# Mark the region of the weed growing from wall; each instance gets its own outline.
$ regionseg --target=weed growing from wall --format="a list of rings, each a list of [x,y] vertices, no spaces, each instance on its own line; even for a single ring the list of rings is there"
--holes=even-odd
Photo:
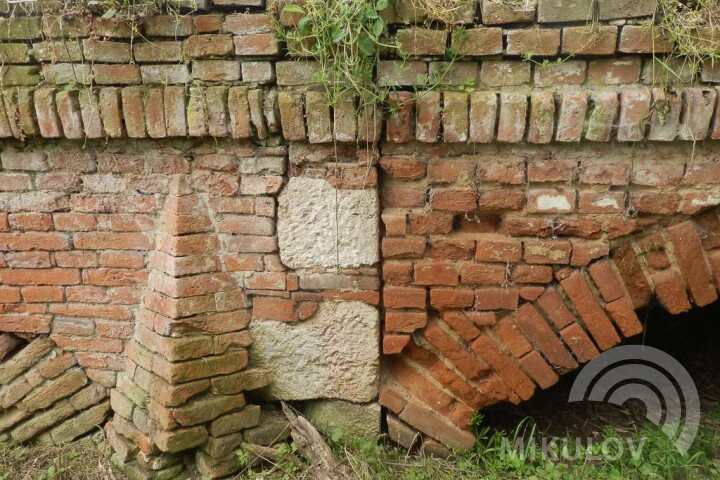
[[[658,59],[659,63],[676,79],[680,80],[684,77],[683,72],[697,73],[703,64],[714,65],[720,58],[720,2],[716,0],[657,0],[656,21],[664,33],[672,42],[674,46],[669,57],[680,59],[680,72],[678,67]]]
[[[302,5],[290,3],[279,7],[276,16],[285,15],[295,16],[297,20],[296,28],[285,28],[276,21],[277,35],[286,43],[290,56],[310,58],[318,63],[318,71],[315,80],[324,87],[331,106],[351,94],[359,100],[358,108],[374,112],[381,108],[387,108],[387,101],[396,81],[392,78],[386,78],[380,86],[376,79],[379,58],[395,57],[403,63],[395,75],[401,76],[405,70],[404,62],[409,58],[401,50],[397,41],[389,32],[385,15],[390,7],[389,0],[306,0]],[[434,21],[450,26],[460,0],[416,0],[415,7]],[[447,63],[434,75],[426,75],[420,84],[412,86],[417,91],[423,92],[436,89],[441,85],[446,74],[459,57],[455,48],[448,48],[446,54]],[[403,104],[394,104],[394,108],[399,108]]]

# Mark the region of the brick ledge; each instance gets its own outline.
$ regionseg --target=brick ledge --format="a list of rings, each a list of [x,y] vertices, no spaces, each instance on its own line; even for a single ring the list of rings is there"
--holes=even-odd
[[[607,142],[614,140],[622,142],[720,139],[720,104],[719,87],[688,87],[667,92],[663,89],[633,85],[616,90],[600,89],[570,89],[560,92],[541,89],[526,91],[427,92],[419,95],[409,92],[394,92],[389,99],[390,116],[382,126],[371,112],[357,111],[355,99],[349,97],[331,109],[321,92],[281,91],[219,86],[186,88],[182,86],[152,87],[111,87],[82,90],[59,90],[55,88],[17,88],[8,90],[0,107],[0,138],[26,139],[32,137],[82,139],[111,138],[221,137],[265,139],[278,133],[288,141],[312,143],[385,141],[403,143],[415,140],[426,143],[516,143],[545,144],[553,142],[569,143],[582,141]]]

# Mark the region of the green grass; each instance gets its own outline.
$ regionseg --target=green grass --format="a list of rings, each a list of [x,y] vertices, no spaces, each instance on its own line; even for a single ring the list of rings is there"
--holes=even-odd
[[[455,454],[447,459],[429,458],[413,455],[395,447],[357,439],[345,439],[336,434],[330,441],[336,454],[350,468],[352,479],[373,480],[493,480],[520,479],[541,480],[672,479],[683,480],[720,478],[720,407],[706,414],[698,436],[687,456],[681,454],[659,428],[649,424],[632,435],[634,445],[642,445],[642,454],[634,458],[627,449],[622,457],[612,460],[602,460],[600,445],[604,439],[617,439],[626,445],[624,436],[608,427],[597,440],[592,450],[574,450],[574,440],[566,439],[570,448],[568,452],[573,460],[552,459],[542,455],[540,445],[528,446],[520,453],[508,453],[504,438],[509,438],[511,443],[538,435],[530,420],[524,421],[512,432],[492,431],[479,425],[477,446],[472,452]],[[86,440],[62,447],[0,444],[0,480],[77,480],[124,479],[122,475],[111,468],[107,449],[93,441]],[[287,460],[243,472],[234,478],[260,480],[299,480],[312,478],[307,471],[298,468]],[[563,446],[562,438],[555,445]],[[560,453],[562,449],[556,446],[555,451]]]

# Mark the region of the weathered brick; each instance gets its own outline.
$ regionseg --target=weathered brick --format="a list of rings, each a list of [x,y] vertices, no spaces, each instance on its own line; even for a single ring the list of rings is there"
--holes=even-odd
[[[452,47],[458,54],[468,56],[488,56],[502,53],[503,46],[502,29],[498,28],[470,28],[461,34],[457,32],[453,32],[452,37]]]
[[[546,56],[552,56],[557,55],[560,47],[560,29],[547,29],[530,28],[526,29],[512,29],[507,32],[507,45],[505,51],[506,55],[521,56],[519,55]]]
[[[559,281],[561,285],[595,340],[599,347],[603,350],[610,348],[618,343],[620,339],[606,314],[600,307],[597,300],[590,289],[582,275],[579,271],[575,271],[566,278]]]
[[[447,32],[440,30],[434,30],[422,28],[413,28],[411,29],[402,29],[397,32],[396,36],[400,51],[413,56],[440,55],[444,55],[447,42]]]
[[[562,48],[561,52],[564,54],[579,55],[614,55],[617,42],[618,31],[618,27],[614,26],[601,26],[589,25],[578,27],[567,27],[563,28]]]

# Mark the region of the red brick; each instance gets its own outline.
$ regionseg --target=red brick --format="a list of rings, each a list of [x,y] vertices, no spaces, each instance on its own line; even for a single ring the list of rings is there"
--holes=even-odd
[[[452,214],[430,213],[425,214],[421,213],[411,213],[408,215],[409,225],[409,233],[416,235],[431,234],[446,234],[451,232],[453,228],[454,217]]]
[[[532,350],[532,346],[525,337],[518,326],[513,320],[513,316],[507,316],[497,322],[494,330],[514,357],[520,358]]]
[[[535,351],[531,351],[528,355],[524,356],[520,361],[521,366],[528,375],[543,389],[549,388],[559,381],[559,377],[545,361],[539,353]]]
[[[465,341],[469,342],[476,338],[480,334],[480,330],[477,328],[463,311],[445,311],[442,315],[443,321],[449,326]]]
[[[0,303],[17,303],[21,301],[20,288],[16,287],[0,286]]]
[[[477,192],[479,210],[484,211],[522,210],[525,206],[526,194],[524,190],[513,190],[505,188],[494,190],[485,190]]]
[[[528,127],[527,141],[530,143],[551,143],[554,129],[555,115],[555,99],[552,92],[542,90],[533,92],[530,96],[530,124]]]
[[[575,321],[575,317],[566,306],[562,298],[554,287],[549,287],[542,296],[540,296],[537,303],[558,330],[564,328]]]
[[[406,214],[398,214],[382,213],[381,218],[385,227],[385,234],[389,236],[400,236],[405,235],[406,231]]]
[[[461,282],[464,284],[487,285],[499,285],[508,280],[508,273],[505,265],[493,264],[486,264],[464,263],[461,267]]]
[[[92,352],[119,353],[123,351],[123,341],[119,339],[99,338],[81,337],[53,334],[51,337],[58,347],[65,350],[75,352],[79,351]]]
[[[467,212],[475,210],[476,206],[476,201],[474,192],[470,190],[435,189],[431,193],[430,203],[433,210],[460,212]]]
[[[525,300],[532,301],[536,300],[539,296],[543,294],[546,288],[542,286],[525,286],[520,288],[519,293],[520,297]]]
[[[415,263],[414,268],[414,277],[416,285],[447,285],[452,286],[458,284],[458,273],[453,264],[442,262],[424,262],[422,263]]]
[[[425,204],[425,197],[426,193],[425,188],[409,187],[393,185],[383,185],[381,193],[381,204],[383,208],[402,208],[423,207]]]
[[[467,429],[467,423],[472,415],[472,410],[458,401],[424,376],[404,362],[394,361],[390,367],[395,380],[412,392],[416,398],[427,405],[434,411],[445,417],[460,428]],[[408,403],[401,414],[401,418],[412,425],[419,420],[426,425],[426,421],[419,419],[420,412],[414,411],[407,415],[408,410],[413,403]],[[447,430],[449,426],[445,422],[431,428],[435,435],[441,429]],[[452,428],[453,433],[468,433],[458,429]],[[430,414],[427,410],[423,408],[423,414]]]
[[[562,54],[583,55],[611,55],[615,53],[618,31],[618,27],[614,26],[603,26],[588,25],[579,27],[567,27],[563,28],[562,48]]]
[[[530,304],[525,304],[519,308],[515,318],[517,322],[549,362],[561,371],[568,371],[577,368],[577,364],[558,339],[537,310]]]
[[[31,303],[38,302],[62,302],[64,296],[62,287],[52,286],[30,286],[22,288],[23,301]]]
[[[567,241],[555,240],[529,240],[525,242],[524,251],[524,259],[527,263],[534,264],[569,264],[572,247],[571,243]]]
[[[258,319],[282,321],[283,322],[290,322],[295,321],[294,313],[295,305],[295,301],[278,298],[268,297],[257,297],[253,299],[253,317]]]
[[[579,271],[575,271],[566,278],[560,281],[562,287],[600,348],[606,350],[619,343],[620,339],[611,322],[599,305],[592,291],[585,281],[582,275]]]
[[[602,241],[596,241],[576,240],[571,240],[573,250],[572,251],[571,265],[576,266],[583,266],[587,265],[594,260],[608,255],[609,251],[609,243]]]
[[[480,79],[483,84],[490,87],[517,86],[529,83],[531,78],[531,66],[526,62],[510,60],[486,60],[481,63]],[[514,138],[505,138],[506,133],[503,132],[504,120],[508,120],[516,115],[518,120],[523,119],[520,126],[524,131],[524,123],[527,104],[527,98],[523,95],[512,93],[500,93],[501,108],[497,141],[515,142],[519,140]],[[512,134],[521,133],[519,129]]]
[[[145,255],[140,252],[118,251],[105,251],[100,253],[99,260],[101,266],[106,267],[131,268],[142,268],[145,263]]]
[[[503,381],[522,399],[529,399],[534,393],[535,385],[510,357],[499,349],[496,343],[486,335],[482,335],[472,342],[472,350],[481,357],[497,371]]]
[[[26,333],[35,334],[50,333],[50,328],[51,316],[47,315],[12,315],[0,314],[0,330],[4,332],[15,333]]]
[[[132,318],[131,313],[128,307],[119,305],[101,305],[77,303],[64,303],[60,304],[54,304],[50,306],[49,311],[55,314],[64,316],[90,318],[97,317],[118,320],[129,320]]]
[[[380,163],[383,172],[391,178],[398,178],[412,180],[422,179],[425,175],[426,167],[424,163],[418,161],[412,157],[400,156],[385,156],[381,158]]]
[[[451,392],[461,401],[473,409],[478,408],[492,404],[493,400],[480,390],[478,384],[485,382],[482,380],[471,384],[462,377],[446,366],[442,360],[426,349],[415,344],[411,343],[405,352],[408,358],[412,360],[430,373],[430,375]]]
[[[505,234],[514,237],[549,237],[553,231],[553,223],[552,219],[505,216],[502,222],[502,226],[500,230]]]
[[[398,413],[404,408],[407,403],[407,399],[403,398],[402,394],[398,393],[398,392],[387,387],[383,387],[380,392],[378,402],[382,405],[386,407],[393,412]]]
[[[499,288],[487,288],[475,290],[475,308],[478,310],[516,310],[518,306],[519,294],[517,287],[501,287]]]
[[[95,215],[91,214],[77,213],[54,213],[53,217],[55,228],[56,230],[67,231],[89,231],[95,229],[97,225]]]
[[[617,141],[639,141],[644,139],[646,127],[644,120],[650,115],[651,92],[645,88],[627,87],[620,90],[620,112],[618,121],[617,136]],[[613,70],[616,75],[625,74],[621,77],[611,79],[614,81],[631,83],[636,82],[639,75],[640,65],[639,58],[637,62],[624,65],[618,60],[619,65]],[[594,66],[600,74],[609,70],[610,65],[598,64]],[[633,74],[637,68],[637,77]]]
[[[456,260],[471,259],[475,249],[475,241],[471,239],[438,236],[431,239],[430,246],[429,257],[435,259],[454,259]]]
[[[83,283],[92,285],[111,286],[129,286],[143,284],[147,281],[148,274],[148,270],[140,270],[117,268],[99,268],[97,269],[87,269],[83,271]]]
[[[521,261],[522,253],[522,245],[520,241],[512,238],[493,235],[486,235],[477,237],[477,243],[475,255],[475,260],[483,262],[499,262],[504,263]]]
[[[26,252],[11,252],[7,253],[5,258],[9,267],[14,268],[48,268],[51,266],[49,252],[41,252],[30,251]]]
[[[75,268],[92,267],[97,266],[97,256],[95,251],[68,251],[66,252],[55,252],[55,259],[57,266],[62,267],[77,267]]]
[[[720,289],[720,250],[715,250],[708,253],[708,260],[712,271],[714,276],[716,288]]]
[[[470,95],[470,114],[469,137],[470,141],[478,143],[490,143],[494,139],[497,110],[497,94],[494,92],[472,92]]]
[[[709,269],[698,233],[693,222],[688,221],[668,228],[667,232],[674,245],[678,265],[684,277],[693,301],[697,306],[705,306],[717,300],[718,296],[712,280],[712,273]]]
[[[427,323],[427,312],[407,312],[387,311],[385,318],[385,327],[386,331],[395,332],[411,333],[418,329],[425,327]]]
[[[11,229],[22,230],[43,231],[52,229],[52,218],[50,214],[34,213],[19,213],[17,214],[12,214],[8,215],[9,224]]]
[[[397,143],[405,143],[413,139],[414,135],[414,107],[413,94],[409,92],[391,92],[387,100],[390,113],[386,121],[386,138],[388,142]]]
[[[396,287],[386,286],[383,290],[383,300],[385,308],[414,308],[425,309],[426,305],[426,292],[424,288],[410,287]]]
[[[630,175],[630,163],[608,162],[604,162],[582,161],[580,169],[580,183],[587,184],[623,185],[627,183]]]
[[[576,194],[575,190],[557,189],[532,189],[528,191],[527,209],[529,213],[570,213],[575,211],[576,198]]]
[[[34,232],[32,233],[0,234],[0,249],[13,251],[36,250],[69,250],[69,242],[66,234],[54,232]]]
[[[557,55],[560,47],[560,29],[549,29],[527,28],[525,29],[510,29],[507,33],[507,40],[506,55],[523,56],[529,54],[535,56],[552,56]]]
[[[605,305],[605,309],[610,315],[615,324],[619,329],[623,336],[627,337],[631,337],[640,333],[643,331],[643,327],[634,310],[628,298],[622,297]]]
[[[476,181],[483,183],[492,183],[516,185],[525,184],[525,161],[521,159],[517,160],[500,160],[494,159],[491,161],[485,161],[479,164],[476,171]]]
[[[110,249],[147,250],[153,247],[152,237],[145,234],[133,233],[98,233],[78,233],[74,235],[74,246],[78,249]]]
[[[482,363],[469,352],[463,344],[459,343],[442,328],[439,322],[431,322],[423,331],[423,336],[464,375],[470,380],[475,380],[481,377],[488,369],[486,365]]]
[[[0,280],[7,285],[74,285],[80,283],[80,271],[76,269],[50,268],[52,269],[4,269],[0,270]]]
[[[588,83],[595,83],[605,85],[617,85],[637,83],[640,79],[640,72],[642,65],[642,59],[639,57],[625,57],[623,58],[611,58],[599,60],[592,60],[588,65],[588,70],[587,79]]]
[[[607,192],[579,191],[579,198],[578,212],[582,214],[620,213],[624,211],[624,192]]]
[[[690,310],[691,306],[682,281],[678,274],[672,270],[665,270],[665,271],[654,273],[651,277],[655,287],[655,293],[659,301],[666,310],[673,314],[679,314]]]
[[[400,50],[405,53],[414,56],[444,55],[447,42],[447,32],[422,28],[411,28],[409,29],[402,29],[397,32],[396,36]]]
[[[586,332],[576,323],[574,322],[562,329],[560,333],[562,338],[566,345],[568,345],[580,362],[585,363],[590,361],[599,355],[599,352]]]
[[[384,262],[383,266],[382,277],[384,282],[396,284],[409,284],[412,280],[412,264],[410,263]]]
[[[426,240],[421,237],[407,237],[403,238],[384,238],[382,241],[382,249],[383,257],[387,259],[398,258],[422,258],[424,255],[426,247]]]
[[[454,32],[452,38],[452,46],[460,55],[469,56],[486,56],[490,55],[501,54],[503,49],[502,28],[484,28],[480,27],[468,29],[462,36],[458,32]]]
[[[625,289],[623,284],[618,275],[613,268],[612,263],[606,259],[601,261],[593,263],[588,270],[596,286],[600,292],[603,298],[607,303],[612,301],[625,296]]]
[[[622,28],[619,44],[618,51],[625,53],[663,53],[672,51],[673,42],[669,37],[663,34],[663,30],[659,27],[655,27],[646,25],[627,25]]]
[[[511,277],[512,281],[516,283],[550,283],[552,280],[552,267],[539,265],[528,265],[522,264],[520,265],[515,265],[512,272]]]
[[[619,246],[612,254],[613,261],[624,283],[629,295],[635,309],[638,309],[647,305],[651,297],[652,293],[650,286],[641,266],[631,245]]]
[[[441,118],[441,96],[440,92],[427,91],[418,95],[416,103],[416,126],[415,124],[416,137],[420,142],[434,143],[438,140]]]
[[[404,348],[406,347],[410,340],[410,335],[397,335],[387,334],[383,336],[383,353],[387,355],[393,355],[401,353]]]
[[[473,290],[446,289],[432,288],[430,291],[430,303],[433,308],[440,310],[444,310],[458,308],[465,308],[470,307],[473,305],[475,297]]]
[[[564,216],[561,221],[557,221],[555,225],[555,234],[558,236],[566,236],[597,239],[601,237],[603,233],[603,225],[600,221],[584,216],[578,216],[574,217],[568,216]]]
[[[472,160],[460,157],[461,158],[444,158],[431,160],[428,166],[427,176],[429,181],[435,183],[460,183],[464,184],[468,182],[472,181],[475,170],[475,164]]]

